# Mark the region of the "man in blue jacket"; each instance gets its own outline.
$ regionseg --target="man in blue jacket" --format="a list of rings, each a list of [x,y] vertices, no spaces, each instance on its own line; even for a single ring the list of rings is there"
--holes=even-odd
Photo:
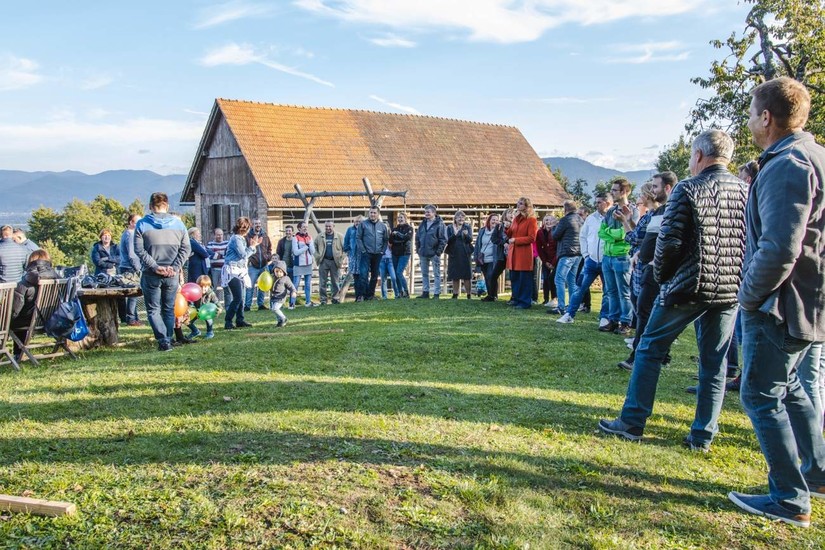
[[[169,206],[167,194],[160,192],[151,194],[149,203],[150,213],[137,222],[135,230],[134,243],[135,252],[141,262],[142,270],[141,286],[147,311],[148,319],[161,352],[173,349],[171,343],[175,325],[174,304],[179,285],[180,272],[191,251],[187,229],[180,219],[168,213]]]
[[[741,307],[744,365],[740,392],[743,406],[751,420],[768,465],[769,495],[753,495],[731,492],[728,498],[745,511],[801,527],[810,525],[810,497],[825,498],[825,443],[822,432],[822,411],[817,411],[800,381],[796,367],[813,343],[825,341],[825,267],[823,261],[825,222],[825,149],[817,144],[811,134],[802,131],[810,111],[810,95],[802,84],[790,78],[783,77],[763,83],[752,90],[748,124],[755,144],[765,152],[759,157],[760,172],[751,185],[746,213],[747,235],[743,281],[738,296]]]
[[[140,279],[141,267],[140,261],[134,250],[134,236],[136,224],[140,218],[140,214],[132,213],[128,215],[128,223],[121,236],[120,245],[120,263],[118,267],[118,271],[129,283],[138,283]],[[126,324],[130,326],[140,326],[143,324],[139,321],[137,309],[137,297],[130,297],[125,300],[126,311],[125,314],[126,320]]]

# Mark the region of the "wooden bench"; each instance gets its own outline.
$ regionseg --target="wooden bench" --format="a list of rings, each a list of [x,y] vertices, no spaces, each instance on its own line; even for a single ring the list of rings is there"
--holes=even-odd
[[[33,341],[36,336],[45,335],[45,324],[51,317],[58,305],[62,303],[68,290],[69,279],[59,279],[55,280],[40,280],[36,294],[34,311],[24,339],[22,341],[12,332],[11,336],[32,363],[38,365],[38,359],[57,357],[68,355],[74,359],[78,357],[69,349],[66,338],[55,338],[51,341]],[[45,353],[34,353],[34,351],[50,347],[53,349]]]
[[[8,348],[12,341],[10,328],[14,293],[16,287],[16,283],[0,283],[0,365],[11,364],[15,370],[19,370],[19,366],[12,353]]]

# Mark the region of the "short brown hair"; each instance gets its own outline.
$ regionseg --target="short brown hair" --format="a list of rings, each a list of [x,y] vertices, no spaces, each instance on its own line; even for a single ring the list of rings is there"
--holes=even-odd
[[[112,235],[112,231],[108,228],[103,228],[99,233],[99,239],[103,239],[102,238],[104,234],[109,234],[110,238]]]
[[[51,261],[50,256],[47,251],[42,249],[39,249],[32,252],[29,257],[29,264],[38,260],[42,260]]]
[[[610,182],[611,189],[613,185],[619,185],[622,192],[630,192],[632,186],[630,182],[626,179],[621,177],[619,177]]]
[[[245,217],[239,217],[236,221],[235,225],[233,226],[232,231],[235,234],[245,234],[250,230],[251,224],[249,218]]]
[[[201,286],[212,286],[212,282],[210,276],[206,275],[201,275],[197,278],[196,283]]]
[[[678,177],[674,172],[670,171],[662,171],[664,172],[657,173],[652,176],[652,179],[658,178],[662,181],[663,185],[667,185],[671,187],[671,188],[675,186],[678,181]]]
[[[784,76],[766,82],[755,87],[750,93],[754,100],[754,106],[759,113],[765,110],[769,111],[779,127],[790,130],[803,127],[807,121],[811,104],[810,94],[803,84],[789,77]]]
[[[154,209],[165,204],[166,206],[169,203],[167,194],[162,192],[155,192],[150,195],[149,204],[150,208]]]

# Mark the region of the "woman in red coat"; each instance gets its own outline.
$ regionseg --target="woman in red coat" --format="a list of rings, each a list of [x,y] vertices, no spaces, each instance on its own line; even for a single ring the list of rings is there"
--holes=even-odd
[[[510,271],[513,303],[516,309],[529,309],[532,303],[533,285],[533,243],[536,237],[537,229],[537,222],[530,199],[523,197],[517,201],[517,214],[507,231],[509,247],[507,258],[507,267]]]

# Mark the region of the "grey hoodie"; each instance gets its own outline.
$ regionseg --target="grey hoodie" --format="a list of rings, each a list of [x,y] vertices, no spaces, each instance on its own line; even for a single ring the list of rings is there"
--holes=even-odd
[[[158,213],[152,212],[137,222],[134,237],[134,250],[140,261],[144,272],[152,272],[159,266],[172,266],[177,273],[181,271],[184,263],[191,253],[189,238],[186,227],[180,219],[167,213]]]

